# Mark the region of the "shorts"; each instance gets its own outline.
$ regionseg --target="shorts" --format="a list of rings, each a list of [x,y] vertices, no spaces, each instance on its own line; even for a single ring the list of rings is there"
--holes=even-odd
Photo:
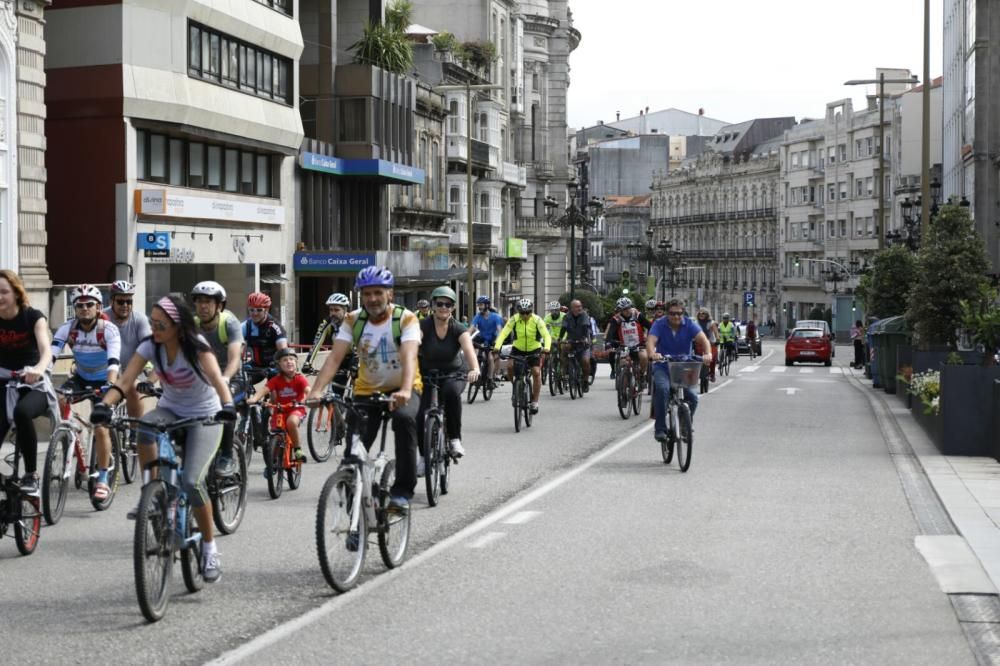
[[[530,352],[526,352],[512,348],[510,355],[512,357],[519,357],[523,358],[527,357],[527,366],[531,368],[540,367],[541,363],[541,357],[538,350]]]
[[[587,341],[579,341],[565,340],[560,343],[567,345],[566,354],[575,354],[580,360],[589,360],[592,356],[592,344]],[[577,344],[584,342],[588,344]]]
[[[294,408],[281,408],[281,412],[285,415],[286,420],[291,416],[295,416],[299,418],[300,423],[305,420],[306,416],[306,409],[302,407],[296,407]]]
[[[70,389],[75,392],[96,391],[106,384],[108,380],[89,380],[75,374],[70,376],[66,382],[59,389]]]

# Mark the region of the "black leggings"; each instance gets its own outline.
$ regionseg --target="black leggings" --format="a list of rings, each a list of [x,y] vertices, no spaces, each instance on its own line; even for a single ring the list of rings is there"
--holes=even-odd
[[[43,416],[48,412],[48,399],[44,392],[23,388],[19,390],[20,396],[13,413],[16,430],[16,444],[23,460],[25,474],[34,474],[37,469],[37,459],[38,441],[34,426],[33,419]],[[0,442],[6,437],[10,424],[7,418],[6,405],[7,389],[4,385],[0,390]]]
[[[449,440],[461,438],[462,398],[466,384],[465,380],[449,379],[441,383],[438,396],[439,404],[443,406],[446,416],[446,435]],[[431,387],[425,387],[420,399],[420,409],[417,419],[417,430],[421,453],[425,453],[425,446],[423,441],[424,419],[426,412],[430,407],[431,395]]]

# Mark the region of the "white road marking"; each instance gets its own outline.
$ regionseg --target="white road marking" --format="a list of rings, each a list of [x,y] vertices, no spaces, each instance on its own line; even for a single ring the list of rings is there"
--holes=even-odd
[[[539,511],[522,511],[503,521],[504,524],[512,525],[523,524],[528,522],[542,513]]]
[[[771,369],[770,373],[783,373],[787,371],[787,367],[783,366],[776,366],[772,368]]]
[[[781,391],[785,391],[787,395],[795,396],[794,395],[803,389],[792,387],[785,387],[781,388],[775,390]]]
[[[839,366],[833,366],[829,368],[829,370],[831,374],[844,374],[844,368],[843,368]]]
[[[759,365],[752,365],[740,369],[739,372],[742,373],[750,373],[755,372],[762,367]]]
[[[802,374],[811,374],[814,372],[814,368],[804,367],[799,369],[801,375]]]
[[[506,536],[506,533],[502,532],[488,532],[466,546],[469,548],[481,549]]]

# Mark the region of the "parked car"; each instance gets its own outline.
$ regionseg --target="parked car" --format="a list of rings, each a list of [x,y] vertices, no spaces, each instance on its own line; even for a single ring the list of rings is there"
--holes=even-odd
[[[790,333],[785,346],[785,365],[790,366],[797,362],[822,362],[826,366],[832,366],[832,350],[833,346],[827,334],[821,328],[795,328]]]
[[[824,320],[798,320],[795,325],[795,328],[800,328],[819,329],[823,331],[830,343],[832,352],[832,357],[835,357],[836,353],[835,346],[835,333],[832,331],[828,322]]]

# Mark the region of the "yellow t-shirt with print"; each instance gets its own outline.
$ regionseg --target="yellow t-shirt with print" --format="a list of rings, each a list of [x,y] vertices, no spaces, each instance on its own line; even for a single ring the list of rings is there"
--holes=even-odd
[[[402,388],[403,371],[400,353],[393,335],[392,324],[392,311],[394,306],[390,303],[389,308],[390,315],[382,322],[376,324],[369,319],[365,322],[358,343],[355,348],[359,361],[358,375],[354,387],[355,395],[366,396],[377,392],[390,393]],[[413,311],[403,310],[400,320],[400,344],[411,341],[419,344],[421,340],[419,321]],[[353,330],[361,310],[357,310],[347,315],[337,334],[337,339],[353,344]],[[416,392],[422,392],[422,380],[415,357],[414,380],[412,390]]]

